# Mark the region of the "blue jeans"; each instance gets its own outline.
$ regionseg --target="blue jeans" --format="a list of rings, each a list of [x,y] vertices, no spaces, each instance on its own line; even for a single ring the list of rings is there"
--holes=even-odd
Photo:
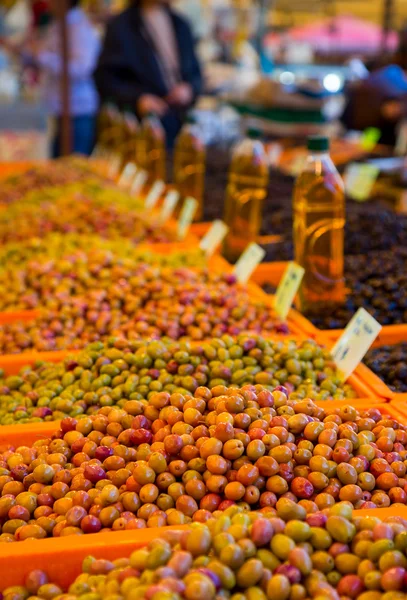
[[[94,148],[96,133],[96,115],[84,115],[71,118],[71,150],[73,153],[77,153],[89,156]],[[61,118],[57,118],[57,126],[56,135],[53,142],[52,149],[52,155],[54,159],[61,155],[60,145],[61,137]]]

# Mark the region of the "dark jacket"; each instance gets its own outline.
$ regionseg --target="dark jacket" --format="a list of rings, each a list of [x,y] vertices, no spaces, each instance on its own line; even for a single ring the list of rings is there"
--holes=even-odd
[[[140,97],[145,94],[152,94],[163,98],[169,93],[154,48],[154,43],[144,26],[140,9],[136,6],[132,6],[116,17],[112,19],[108,25],[102,51],[97,68],[94,75],[97,87],[102,100],[109,100],[116,103],[120,108],[134,110]],[[201,92],[202,80],[201,71],[194,47],[194,43],[191,30],[187,22],[177,14],[169,10],[179,50],[181,79],[192,86],[195,97]],[[163,123],[168,135],[171,139],[176,133],[181,123],[182,113],[172,109],[163,119]]]

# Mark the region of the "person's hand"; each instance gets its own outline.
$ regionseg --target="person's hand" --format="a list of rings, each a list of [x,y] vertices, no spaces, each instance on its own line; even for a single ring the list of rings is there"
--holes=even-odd
[[[385,118],[391,121],[396,121],[400,119],[402,115],[403,110],[402,103],[398,101],[389,101],[384,104],[382,108],[382,113]]]
[[[158,96],[146,94],[146,95],[141,96],[137,104],[137,111],[141,116],[145,116],[149,113],[155,113],[160,117],[164,115],[168,110],[168,106],[167,102]]]
[[[180,83],[175,86],[171,91],[166,98],[168,104],[178,106],[185,107],[192,103],[193,97],[193,90],[191,85],[187,83]]]

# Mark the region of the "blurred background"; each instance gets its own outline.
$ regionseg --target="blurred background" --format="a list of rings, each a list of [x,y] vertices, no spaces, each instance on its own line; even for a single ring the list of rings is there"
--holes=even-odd
[[[270,139],[303,140],[308,134],[321,133],[343,139],[372,128],[377,131],[377,141],[390,146],[396,145],[407,114],[407,2],[403,0],[172,0],[142,0],[129,3],[119,0],[57,0],[5,0],[0,3],[0,160],[30,160],[77,151],[89,154],[95,144],[97,124],[102,109],[108,107],[140,117],[150,112],[160,113],[159,100],[167,102],[164,85],[171,91],[170,82],[175,72],[174,96],[168,102],[171,114],[163,117],[170,145],[189,109],[194,107],[197,118],[202,122],[207,143],[230,143],[251,119]],[[171,14],[182,14],[184,20],[173,22],[174,30],[155,11],[154,5],[168,5]],[[150,69],[149,44],[154,50],[159,69]],[[137,20],[139,14],[151,16]]]

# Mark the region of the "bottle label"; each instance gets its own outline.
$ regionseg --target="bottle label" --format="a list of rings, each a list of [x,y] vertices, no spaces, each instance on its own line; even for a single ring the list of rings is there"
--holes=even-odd
[[[266,254],[265,250],[255,243],[251,243],[246,249],[240,257],[234,268],[234,273],[239,283],[245,284],[248,281],[258,264],[262,261]]]
[[[206,234],[202,239],[200,243],[200,249],[205,252],[205,253],[208,258],[212,256],[217,248],[221,243],[229,231],[229,227],[221,220],[215,220],[210,228]]]
[[[180,196],[179,192],[175,190],[171,190],[171,191],[167,193],[162,206],[161,213],[159,219],[160,224],[164,224],[170,219],[178,201]]]
[[[380,171],[377,166],[369,164],[365,164],[351,163],[346,169],[344,178],[346,193],[353,199],[362,202],[368,200],[370,196]]]
[[[341,380],[346,381],[356,368],[367,352],[374,341],[381,331],[382,327],[364,308],[360,308],[351,320],[345,330],[343,334],[331,351],[334,361],[340,374]]]
[[[165,183],[161,180],[159,180],[154,183],[149,192],[146,198],[145,204],[145,208],[151,210],[153,209],[162,195],[165,189]]]
[[[139,170],[136,175],[133,181],[133,183],[131,187],[131,194],[135,196],[139,194],[144,186],[148,178],[148,174],[147,171],[143,170]]]
[[[277,315],[283,320],[285,320],[300,286],[305,272],[305,269],[299,265],[293,262],[291,262],[288,266],[283,276],[276,292],[274,306]]]
[[[129,188],[131,185],[135,177],[138,170],[137,166],[132,162],[127,163],[122,172],[118,181],[118,185],[124,188]]]
[[[177,230],[178,239],[184,239],[188,231],[196,213],[198,206],[198,202],[194,197],[189,197],[185,199],[179,218]]]

